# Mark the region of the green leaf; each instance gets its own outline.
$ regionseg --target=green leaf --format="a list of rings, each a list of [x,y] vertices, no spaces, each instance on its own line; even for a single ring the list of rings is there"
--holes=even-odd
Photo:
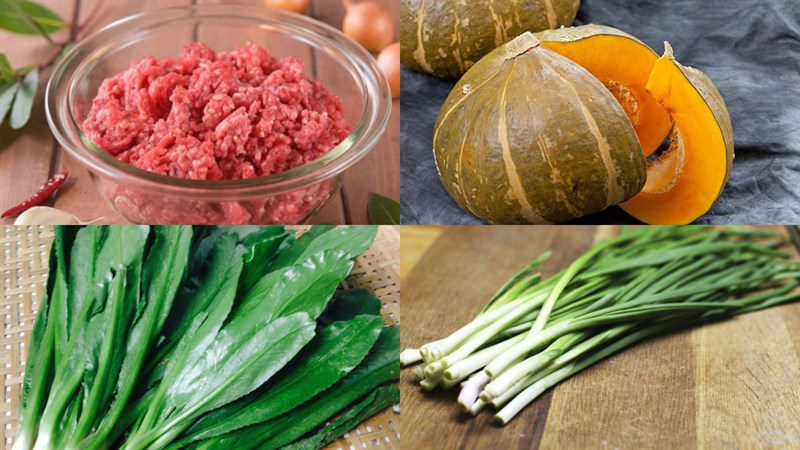
[[[205,270],[187,282],[180,293],[163,332],[165,340],[159,347],[174,346],[186,333],[196,316],[209,309],[216,302],[233,300],[243,265],[242,257],[245,249],[238,247],[235,236],[228,234],[223,234],[216,240],[207,257],[207,266]]]
[[[0,82],[6,83],[10,83],[15,81],[16,77],[16,73],[11,66],[5,54],[0,51]]]
[[[270,266],[269,270],[273,271],[280,268],[290,266],[303,261],[313,255],[326,250],[333,250],[346,253],[349,258],[353,258],[361,254],[369,248],[372,243],[377,232],[377,227],[371,226],[342,226],[336,227],[321,225],[311,227],[311,229],[299,237],[287,248],[279,254]]]
[[[0,0],[0,29],[5,29],[14,33],[34,35],[40,34],[49,39],[49,34],[64,28],[65,23],[59,16],[49,9],[37,3],[25,0]]]
[[[380,300],[370,294],[365,290],[360,288],[336,295],[335,299],[329,304],[328,308],[320,319],[321,324],[325,324],[337,321],[350,320],[360,315],[380,315],[382,304]]]
[[[108,227],[89,226],[80,229],[77,234],[73,243],[70,258],[70,267],[68,288],[70,301],[68,311],[69,340],[72,341],[74,336],[78,333],[83,322],[79,318],[84,302],[92,292],[95,281],[96,258],[102,246],[108,231]]]
[[[250,393],[268,380],[291,360],[314,336],[314,322],[306,313],[300,312],[270,322],[264,326],[259,317],[251,317],[251,321],[227,324],[216,336],[210,336],[205,345],[190,350],[193,357],[182,359],[183,364],[172,374],[165,376],[165,392],[163,405],[156,403],[152,404],[161,414],[155,427],[133,436],[131,446],[135,448],[153,443],[155,449],[168,443],[203,413],[219,407]]]
[[[93,261],[94,267],[91,277],[82,276],[79,270],[70,270],[70,278],[77,277],[86,287],[85,297],[70,327],[70,342],[62,347],[65,354],[59,360],[49,398],[40,423],[40,437],[44,440],[37,446],[46,447],[63,444],[52,440],[68,438],[68,434],[57,430],[63,422],[64,413],[73,402],[85,403],[90,393],[91,383],[96,379],[98,367],[97,361],[106,336],[109,292],[113,272],[121,266],[130,267],[139,264],[145,249],[149,228],[145,226],[126,226],[124,227],[100,227],[108,235]],[[71,256],[73,260],[81,250],[74,248],[79,245],[80,231],[72,248]],[[88,383],[83,389],[79,389],[82,383]],[[118,354],[124,353],[120,348]]]
[[[271,226],[267,227],[263,227],[259,230],[246,236],[241,244],[247,249],[247,253],[244,258],[244,265],[238,290],[240,296],[247,293],[260,278],[265,275],[266,268],[284,242],[290,235],[282,226]]]
[[[371,351],[361,364],[338,383],[292,413],[288,413],[274,421],[272,430],[277,433],[262,442],[263,450],[277,449],[297,439],[376,387],[398,377],[400,369],[399,360],[399,326],[384,327],[381,335]]]
[[[400,392],[396,384],[377,388],[360,402],[348,410],[348,412],[339,417],[333,422],[324,426],[312,435],[306,438],[285,446],[282,450],[318,450],[344,434],[352,430],[365,420],[390,406],[397,404],[400,400]]]
[[[326,389],[346,375],[363,360],[377,339],[384,322],[381,317],[371,316],[360,316],[349,321],[336,322],[324,328],[296,359],[280,373],[281,378],[267,388],[257,392],[255,398],[246,398],[210,413],[199,421],[187,432],[188,438],[181,441],[182,444],[226,433],[250,425],[267,421],[291,410]]]
[[[131,343],[129,350],[137,348],[140,343],[148,343],[155,339],[153,335],[159,333],[172,308],[172,304],[180,285],[184,281],[187,267],[192,236],[192,228],[187,226],[164,226],[155,228],[155,241],[151,248],[142,272],[142,295],[146,303],[142,316],[131,331]]]
[[[314,322],[304,313],[298,313],[272,321],[264,327],[257,318],[246,324],[231,324],[222,328],[206,353],[182,368],[181,374],[167,390],[168,403],[181,407],[201,402],[205,405],[199,410],[206,411],[216,408],[251,392],[269,379],[290,360],[314,337]]]
[[[24,126],[28,121],[31,115],[31,111],[38,87],[39,79],[39,73],[38,69],[34,69],[26,74],[15,97],[14,103],[12,107],[9,124],[14,129],[18,129]]]
[[[9,83],[4,83],[0,84],[0,126],[4,121],[6,116],[11,109],[16,95],[21,85],[19,82],[13,82]]]
[[[88,320],[83,321],[77,337],[79,343],[75,348],[86,364],[82,387],[80,415],[73,434],[63,436],[75,447],[103,417],[112,399],[126,353],[126,347],[130,347],[133,334],[131,328],[135,318],[141,313],[143,306],[144,289],[143,260],[149,232],[149,227],[108,227],[107,235],[99,252],[93,274],[95,294],[88,297],[93,300],[87,306],[93,310]],[[169,260],[168,252],[164,250],[163,227],[155,229],[156,239],[149,251],[148,262],[156,259],[160,261]],[[98,284],[105,284],[107,292],[104,299],[97,291]],[[116,289],[123,289],[119,294]]]
[[[128,402],[145,363],[145,359],[151,351],[170,311],[188,264],[192,235],[192,227],[180,226],[155,227],[155,239],[139,276],[136,270],[135,288],[129,291],[130,296],[127,300],[131,309],[138,303],[135,313],[136,321],[130,329],[127,339],[118,346],[117,364],[116,368],[119,376],[112,379],[107,391],[115,394],[111,403],[92,423],[95,430],[90,443],[86,443],[84,448],[94,445],[100,446],[109,435]],[[86,428],[72,437],[72,443],[76,446],[87,437]],[[129,312],[131,319],[135,316]],[[109,401],[108,396],[103,403]],[[141,300],[139,296],[141,288]]]
[[[175,302],[172,310],[163,330],[163,340],[159,345],[155,356],[151,358],[147,369],[144,373],[149,375],[139,388],[144,390],[154,385],[162,378],[165,368],[161,361],[168,359],[180,341],[187,333],[196,317],[204,313],[209,313],[212,309],[222,307],[224,311],[219,319],[219,326],[228,314],[233,303],[242,268],[242,256],[245,250],[238,245],[235,235],[225,233],[218,236],[210,252],[206,252],[208,264],[204,271],[199,273],[184,286]]]
[[[197,448],[204,449],[217,449],[224,450],[234,448],[241,450],[256,448],[267,450],[281,448],[297,439],[378,386],[398,377],[399,373],[399,326],[384,327],[377,341],[365,359],[343,379],[308,402],[292,411],[272,420],[199,442]]]
[[[36,438],[37,426],[43,413],[53,380],[54,352],[55,345],[54,334],[55,323],[48,321],[49,305],[48,291],[45,291],[42,296],[30,340],[22,389],[19,415],[18,420],[20,425],[17,431],[16,447],[26,449],[31,448]]]
[[[102,327],[97,327],[103,340],[88,359],[93,362],[87,367],[83,388],[85,400],[81,405],[81,412],[75,428],[70,435],[68,447],[78,444],[99,419],[106,408],[107,403],[112,395],[123,360],[128,327],[132,318],[131,312],[133,305],[130,298],[125,298],[134,291],[138,297],[140,271],[138,264],[130,271],[135,273],[133,279],[134,285],[128,285],[128,269],[123,266],[118,268],[111,283],[107,300],[104,310]]]
[[[315,320],[322,313],[337,287],[349,273],[353,265],[347,254],[331,250],[327,250],[306,259],[303,263],[271,272],[260,279],[241,301],[230,320],[232,322],[251,320],[251,317],[258,317],[263,321],[267,321],[301,311],[308,313]]]
[[[368,204],[368,214],[370,223],[377,225],[400,225],[400,204],[394,200],[376,193],[370,193]]]
[[[54,227],[54,238],[50,253],[50,267],[56,268],[48,274],[47,287],[50,296],[51,312],[55,326],[55,334],[56,354],[63,354],[63,347],[68,343],[68,299],[67,270],[65,246],[65,239],[65,227]]]

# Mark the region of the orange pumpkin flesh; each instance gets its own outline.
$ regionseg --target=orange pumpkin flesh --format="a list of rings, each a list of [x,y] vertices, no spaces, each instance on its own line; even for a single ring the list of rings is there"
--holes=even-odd
[[[543,46],[577,63],[593,75],[605,85],[623,107],[634,128],[642,146],[645,156],[649,156],[656,151],[668,135],[672,127],[672,121],[669,115],[664,109],[645,89],[649,74],[658,59],[658,55],[649,47],[634,37],[614,28],[600,25],[586,25],[546,31],[536,34]]]
[[[666,53],[655,63],[646,86],[647,91],[667,110],[675,122],[676,130],[673,134],[671,147],[648,165],[648,180],[641,193],[621,205],[624,210],[641,221],[653,224],[688,224],[707,212],[719,196],[730,175],[734,156],[733,133],[728,112],[721,96],[709,78],[698,70],[685,67],[675,61],[671,47],[666,43]]]

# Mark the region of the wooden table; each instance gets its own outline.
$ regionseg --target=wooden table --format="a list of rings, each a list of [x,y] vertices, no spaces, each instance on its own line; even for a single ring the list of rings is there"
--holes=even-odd
[[[458,411],[455,391],[424,392],[415,382],[408,368],[401,373],[403,419],[401,429],[404,448],[445,450],[450,449],[709,449],[800,448],[800,303],[794,303],[641,343],[582,372],[547,392],[504,428],[490,424],[491,414],[483,413],[473,419],[465,419]],[[494,291],[514,273],[542,251],[553,249],[553,255],[542,269],[546,276],[555,273],[589,248],[598,232],[607,233],[608,228],[584,227],[448,227],[442,232],[414,227],[401,227],[401,265],[404,276],[402,313],[403,317],[402,348],[415,347],[442,337],[470,321]]]
[[[84,221],[101,219],[99,223],[124,223],[124,219],[117,215],[96,191],[85,170],[63,150],[52,135],[46,122],[43,99],[44,88],[40,87],[30,122],[21,130],[11,130],[7,124],[0,128],[0,211],[6,210],[29,196],[53,174],[65,170],[69,171],[70,177],[51,206],[68,211]],[[355,166],[346,172],[344,186],[313,219],[314,223],[343,223],[368,224],[367,201],[371,191],[399,200],[399,163],[400,111],[399,102],[394,100],[391,121],[384,136],[372,151]],[[261,0],[105,0],[95,18],[78,38],[111,22],[134,13],[171,6],[211,3],[261,4]],[[13,67],[40,64],[48,60],[57,50],[40,36],[23,36],[0,30],[0,51],[7,55]],[[57,13],[71,25],[52,36],[56,42],[74,39],[77,32],[77,26],[87,20],[99,0],[37,0]],[[313,0],[309,15],[340,29],[344,14],[344,9],[340,0]],[[388,5],[397,24],[395,34],[399,34],[399,0],[380,0]],[[42,75],[43,86],[49,73]]]

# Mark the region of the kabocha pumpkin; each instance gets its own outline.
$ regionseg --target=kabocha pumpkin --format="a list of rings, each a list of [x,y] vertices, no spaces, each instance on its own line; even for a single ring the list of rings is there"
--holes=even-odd
[[[622,107],[601,82],[577,64],[542,46],[533,34],[525,33],[490,53],[468,70],[449,95],[438,117],[434,132],[434,157],[444,186],[462,208],[487,221],[497,223],[557,223],[599,211],[633,197],[645,184],[646,162],[634,130]]]
[[[614,95],[623,107],[636,132],[646,157],[656,151],[669,134],[672,127],[672,121],[668,113],[645,88],[649,75],[659,56],[654,50],[636,38],[620,30],[611,27],[591,24],[570,28],[564,28],[549,30],[536,34],[543,46],[577,63],[601,81]]]
[[[649,164],[647,182],[641,193],[631,200],[621,205],[624,210],[641,221],[653,224],[684,224],[692,222],[707,212],[719,196],[731,173],[734,157],[733,132],[728,111],[721,95],[707,75],[696,69],[683,66],[674,59],[673,49],[665,42],[666,52],[655,64],[646,85],[647,91],[669,111],[676,124],[669,149],[661,154]]]
[[[541,31],[571,24],[577,13],[580,4],[580,0],[501,0],[485,1],[463,0],[401,0],[401,61],[410,68],[443,78],[456,78],[463,74],[484,55],[526,31]]]

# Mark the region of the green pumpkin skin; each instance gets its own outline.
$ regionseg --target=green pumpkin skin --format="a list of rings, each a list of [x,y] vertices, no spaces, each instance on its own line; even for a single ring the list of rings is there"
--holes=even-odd
[[[571,25],[580,6],[580,0],[495,0],[491,1],[461,0],[401,0],[401,60],[408,68],[443,78],[457,78],[466,72],[472,65],[489,52],[527,31],[539,31]]]
[[[621,106],[601,82],[577,64],[543,47],[531,33],[525,33],[513,41],[491,52],[471,68],[455,86],[443,106],[434,129],[434,158],[444,187],[461,207],[472,214],[489,222],[498,224],[559,223],[597,212],[626,200],[640,192],[646,180],[646,162],[637,137]]]

